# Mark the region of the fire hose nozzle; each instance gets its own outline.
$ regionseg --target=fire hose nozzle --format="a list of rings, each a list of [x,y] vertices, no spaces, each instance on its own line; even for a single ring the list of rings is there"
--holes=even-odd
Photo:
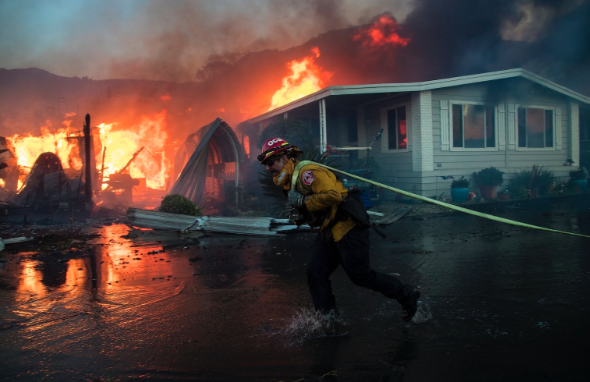
[[[300,208],[293,208],[291,211],[290,215],[290,219],[296,222],[296,221],[300,221],[304,219],[303,215],[299,209]]]

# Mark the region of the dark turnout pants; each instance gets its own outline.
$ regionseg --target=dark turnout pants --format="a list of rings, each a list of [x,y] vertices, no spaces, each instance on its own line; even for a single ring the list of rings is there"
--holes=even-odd
[[[324,314],[328,314],[332,310],[337,312],[335,297],[332,291],[330,276],[340,264],[350,279],[355,285],[379,292],[391,299],[399,300],[404,298],[406,294],[404,286],[399,280],[391,275],[377,272],[371,269],[369,255],[370,242],[369,237],[369,229],[360,230],[354,226],[338,243],[333,240],[325,241],[321,233],[317,235],[311,252],[311,258],[307,270],[307,279],[315,309]]]

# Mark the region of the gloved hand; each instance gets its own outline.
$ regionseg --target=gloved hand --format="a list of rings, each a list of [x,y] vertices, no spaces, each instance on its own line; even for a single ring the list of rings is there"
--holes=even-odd
[[[289,202],[293,207],[298,208],[299,208],[303,206],[305,201],[305,196],[293,189],[288,192],[288,198]]]
[[[291,220],[298,226],[305,224],[304,216],[301,213],[299,209],[295,208],[293,208],[293,209],[290,215],[289,214],[289,219]]]

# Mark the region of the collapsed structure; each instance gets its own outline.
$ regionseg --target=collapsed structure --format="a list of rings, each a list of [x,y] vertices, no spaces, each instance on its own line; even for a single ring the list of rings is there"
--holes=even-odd
[[[68,156],[68,168],[66,172],[57,153],[58,143],[54,145],[56,152],[39,153],[26,178],[21,178],[25,169],[18,165],[16,151],[5,138],[0,139],[0,201],[7,212],[13,211],[23,212],[23,208],[38,212],[43,211],[47,212],[68,209],[87,210],[96,203],[110,205],[131,206],[133,193],[146,189],[146,180],[133,177],[129,171],[131,163],[143,152],[147,152],[157,168],[158,161],[146,146],[141,146],[120,169],[105,169],[105,155],[108,147],[94,137],[98,132],[98,128],[90,129],[88,115],[83,136],[67,135],[67,144],[77,146]],[[230,126],[219,118],[189,135],[181,146],[177,149],[173,169],[166,188],[169,193],[180,194],[199,204],[214,209],[219,208],[235,195],[235,190],[239,184],[240,164],[245,157],[241,144]],[[80,164],[76,171],[72,166],[73,161]],[[97,152],[102,155],[102,161],[96,158]]]
[[[176,179],[169,193],[183,195],[194,202],[211,206],[222,204],[231,196],[239,185],[240,163],[244,161],[244,154],[242,146],[230,126],[225,122],[218,118],[216,120],[204,126],[194,133],[188,136],[177,152],[174,165],[174,171],[172,179]]]
[[[22,215],[26,223],[27,213],[34,213],[49,214],[62,210],[74,211],[87,210],[92,206],[92,184],[97,185],[96,179],[92,180],[96,175],[95,164],[93,160],[93,140],[90,131],[90,116],[86,115],[83,135],[67,137],[69,140],[77,142],[83,168],[79,176],[74,178],[68,176],[64,170],[62,163],[58,155],[52,152],[42,152],[36,159],[21,186],[18,185],[21,171],[15,154],[4,137],[1,142],[0,155],[4,155],[1,165],[0,179],[2,180],[0,196],[0,205],[4,208],[3,220],[20,220]]]

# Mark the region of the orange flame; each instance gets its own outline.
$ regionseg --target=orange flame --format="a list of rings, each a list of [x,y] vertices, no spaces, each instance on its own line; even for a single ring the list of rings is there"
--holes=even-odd
[[[167,102],[171,100],[171,97],[169,93],[165,93],[167,94],[161,96],[160,99],[162,101]]]
[[[104,178],[121,170],[132,159],[134,154],[143,147],[150,152],[140,152],[129,167],[129,174],[134,178],[146,178],[147,187],[154,189],[165,189],[171,166],[171,162],[165,155],[165,148],[167,137],[165,120],[167,111],[163,111],[151,117],[143,116],[140,123],[127,129],[116,129],[116,123],[107,124],[103,123],[99,125],[101,142],[107,149],[105,157]],[[102,163],[102,153],[97,154],[96,163]]]
[[[294,60],[287,64],[291,72],[288,76],[284,77],[282,81],[282,87],[273,95],[270,110],[271,110],[296,100],[320,90],[331,77],[332,73],[325,71],[315,63],[315,59],[320,57],[320,51],[318,47],[313,47],[311,50],[312,54],[299,61]]]
[[[357,34],[353,36],[353,41],[362,41],[363,46],[381,47],[389,44],[394,45],[406,46],[410,42],[410,38],[406,38],[400,37],[396,31],[400,28],[396,21],[391,16],[383,15],[369,27],[365,28],[361,28]]]
[[[243,141],[243,146],[247,156],[250,157],[250,140],[249,136],[245,135],[244,134]]]
[[[146,178],[146,184],[149,188],[162,190],[166,188],[166,184],[171,168],[171,162],[166,154],[166,143],[168,137],[166,131],[166,120],[167,110],[163,111],[151,116],[143,116],[140,123],[125,129],[117,127],[117,123],[106,124],[102,122],[98,127],[98,139],[103,147],[96,147],[95,158],[98,172],[102,166],[102,148],[106,146],[103,180],[108,180],[109,175],[121,171],[139,149],[144,148],[127,169],[133,178]],[[8,138],[14,148],[18,165],[23,175],[28,174],[39,155],[45,152],[53,152],[60,158],[64,170],[72,169],[77,170],[82,169],[83,165],[78,144],[81,131],[70,126],[72,120],[65,120],[62,127],[54,130],[48,120],[42,127],[40,136],[26,135],[15,135]],[[19,179],[18,188],[22,186],[23,179]],[[106,188],[108,184],[103,184],[102,189]],[[76,114],[65,115],[71,117]]]
[[[54,152],[60,159],[64,168],[78,170],[82,168],[82,162],[80,158],[79,148],[76,141],[67,137],[73,137],[76,130],[70,127],[72,120],[66,120],[62,122],[64,126],[54,130],[50,121],[46,121],[41,128],[41,136],[35,137],[30,134],[24,135],[15,135],[7,138],[14,147],[18,166],[27,175],[39,155],[45,152]],[[18,189],[22,186],[23,180],[19,178],[18,185]],[[75,113],[70,113],[65,117],[73,117]]]

